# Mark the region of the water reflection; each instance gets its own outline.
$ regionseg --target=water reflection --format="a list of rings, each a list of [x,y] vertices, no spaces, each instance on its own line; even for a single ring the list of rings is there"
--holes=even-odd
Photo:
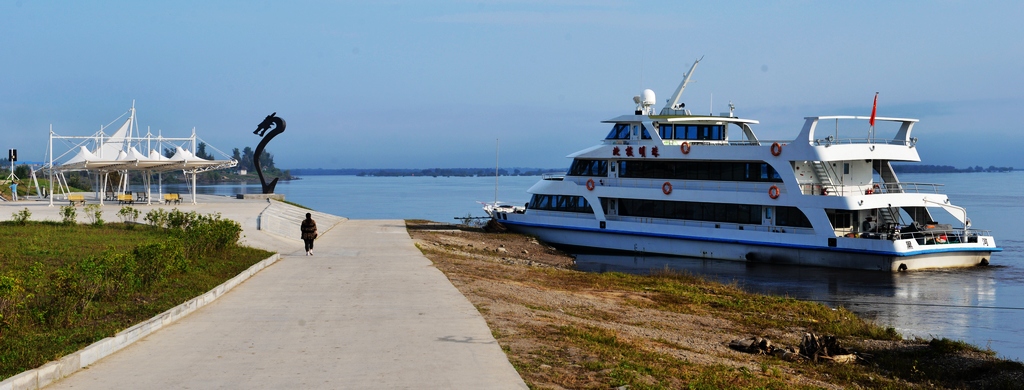
[[[1024,305],[1014,298],[1023,278],[1016,268],[1004,266],[979,267],[963,269],[895,273],[762,264],[678,257],[577,254],[577,269],[598,273],[612,271],[645,274],[664,269],[687,272],[725,283],[734,283],[748,291],[821,302],[833,307],[843,306],[863,317],[882,325],[894,327],[906,337],[943,337],[966,340],[981,347],[992,347],[1002,356],[1020,360],[1024,357],[1024,343],[1017,335],[1020,321],[1024,319]],[[1005,293],[1008,299],[1003,299],[997,292]]]

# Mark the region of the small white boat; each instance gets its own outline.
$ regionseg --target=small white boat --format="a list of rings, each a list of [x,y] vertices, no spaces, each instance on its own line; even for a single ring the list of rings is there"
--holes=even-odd
[[[734,116],[732,108],[719,116],[693,115],[678,101],[699,61],[695,62],[663,110],[654,114],[655,95],[651,89],[634,98],[635,112],[604,121],[613,127],[600,144],[567,156],[574,160],[565,175],[545,177],[527,191],[533,195],[527,206],[490,205],[485,208],[491,218],[513,231],[531,234],[553,245],[728,260],[891,271],[987,265],[993,252],[1001,251],[990,232],[971,228],[966,210],[951,203],[938,184],[900,182],[890,162],[920,162],[912,131],[917,119],[857,116],[809,116],[795,140],[759,140],[750,126],[759,122]],[[875,121],[894,130],[893,138],[875,138]],[[951,223],[935,222],[940,213]]]

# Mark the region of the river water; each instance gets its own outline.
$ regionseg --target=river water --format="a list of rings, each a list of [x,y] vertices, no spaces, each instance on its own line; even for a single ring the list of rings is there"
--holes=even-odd
[[[615,271],[642,273],[667,267],[702,275],[728,283],[734,282],[748,290],[822,302],[830,306],[842,306],[881,325],[892,326],[906,337],[946,337],[993,349],[1002,357],[1024,361],[1024,229],[1020,222],[1024,215],[1024,206],[1018,192],[1024,187],[1024,171],[1008,173],[932,174],[903,174],[899,179],[906,182],[943,183],[952,203],[966,207],[974,228],[991,230],[1003,251],[992,255],[991,266],[966,269],[888,273],[770,265],[748,265],[743,263],[649,256],[615,256],[580,254],[576,260],[579,269],[596,272]],[[391,177],[309,176],[296,181],[279,183],[277,188],[287,199],[321,211],[354,219],[423,219],[451,222],[457,217],[484,216],[478,202],[492,202],[495,198],[495,179],[491,177]],[[524,204],[530,199],[526,191],[539,177],[500,177],[498,199],[511,204]],[[196,188],[199,193],[233,196],[238,193],[259,193],[261,187],[258,183],[249,185],[213,185]],[[164,191],[188,192],[181,187],[165,186]]]

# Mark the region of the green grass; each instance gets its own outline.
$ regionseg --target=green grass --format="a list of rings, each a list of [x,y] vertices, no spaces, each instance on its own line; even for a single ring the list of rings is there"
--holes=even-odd
[[[291,201],[283,200],[279,200],[282,202],[299,208],[308,210],[312,210],[312,209],[303,205]]]
[[[218,249],[206,250],[204,255],[190,256],[186,253],[198,253],[195,247],[179,243],[188,232],[145,226],[129,229],[124,224],[84,225],[66,225],[44,222],[30,222],[25,225],[0,223],[0,362],[0,379],[40,366],[140,322],[207,291],[271,254],[265,251],[230,244]]]

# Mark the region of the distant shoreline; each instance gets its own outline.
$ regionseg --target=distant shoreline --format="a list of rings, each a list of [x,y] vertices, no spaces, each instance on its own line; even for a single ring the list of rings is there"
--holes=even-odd
[[[294,176],[360,176],[383,177],[422,177],[426,176],[435,177],[441,176],[448,177],[493,177],[496,173],[501,176],[538,176],[546,174],[564,174],[566,169],[522,168],[499,168],[496,172],[495,168],[440,168],[418,169],[330,169],[316,168],[314,169],[292,169],[286,170]]]
[[[893,164],[893,170],[897,173],[975,173],[984,172],[988,173],[993,172],[1011,172],[1016,170],[1012,167],[1000,167],[990,166],[986,168],[981,166],[969,167],[962,169],[946,165],[928,165],[906,164]]]

